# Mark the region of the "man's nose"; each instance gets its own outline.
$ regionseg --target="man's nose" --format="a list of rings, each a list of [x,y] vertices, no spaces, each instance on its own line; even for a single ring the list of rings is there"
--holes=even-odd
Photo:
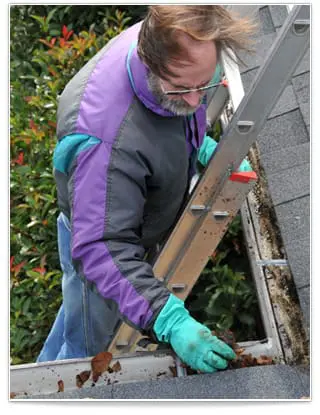
[[[201,97],[202,97],[201,93],[196,91],[194,91],[183,95],[183,98],[186,103],[192,107],[195,107],[199,105]]]

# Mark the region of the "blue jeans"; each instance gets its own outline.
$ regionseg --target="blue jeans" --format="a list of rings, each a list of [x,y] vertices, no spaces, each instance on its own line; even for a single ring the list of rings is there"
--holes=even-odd
[[[63,273],[62,282],[62,287],[63,301],[50,332],[38,357],[36,362],[88,357],[93,356],[102,351],[106,350],[112,339],[118,326],[121,322],[120,317],[116,303],[105,299],[97,293],[90,289],[88,281],[82,281],[76,271],[72,263],[71,256],[71,239],[70,224],[68,219],[62,212],[58,218],[57,222],[58,234],[58,242],[60,262]]]

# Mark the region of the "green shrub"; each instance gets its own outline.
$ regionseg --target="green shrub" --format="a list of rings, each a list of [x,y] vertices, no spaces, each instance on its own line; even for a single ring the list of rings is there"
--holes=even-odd
[[[39,37],[43,38],[47,40],[60,36],[63,26],[67,26],[69,31],[73,31],[77,36],[81,32],[93,32],[99,37],[112,37],[114,32],[118,32],[124,29],[130,20],[131,24],[141,19],[146,10],[146,6],[104,6],[58,5],[12,5],[10,8],[10,59],[11,63],[10,70],[12,79],[17,79],[22,76],[21,80],[25,87],[32,87],[32,80],[28,77],[35,74],[41,75],[41,68],[35,62],[31,62],[30,58],[33,54],[34,50],[46,50],[46,47],[39,44]]]
[[[11,344],[11,364],[20,364],[34,361],[39,352],[41,347],[45,340],[61,302],[60,283],[60,271],[56,270],[50,272],[46,272],[45,267],[41,268],[40,267],[33,270],[25,271],[23,277],[18,275],[11,278],[10,315],[10,324],[11,328],[10,332]],[[12,272],[15,271],[13,266]]]
[[[237,341],[243,341],[259,339],[263,330],[260,326],[259,314],[259,308],[254,284],[252,279],[243,238],[240,215],[237,215],[234,219],[224,237],[210,259],[193,289],[191,294],[186,303],[191,314],[197,319],[201,321],[217,333],[221,333],[230,330],[234,333]]]
[[[46,337],[61,303],[60,270],[57,246],[56,221],[58,213],[56,193],[52,172],[52,158],[56,140],[56,121],[57,99],[72,76],[112,38],[121,32],[126,26],[127,19],[123,12],[115,12],[114,16],[110,16],[108,28],[103,35],[99,36],[93,31],[80,31],[78,35],[64,25],[59,36],[52,37],[48,35],[47,19],[34,19],[43,25],[42,32],[30,56],[24,55],[20,60],[28,63],[20,73],[21,65],[15,63],[16,56],[12,57],[10,84],[10,150],[11,154],[10,183],[10,266],[11,280],[10,303],[10,323],[11,357],[14,364],[34,361]],[[13,49],[19,36],[13,36],[11,45]],[[28,18],[24,30],[29,28]],[[20,26],[19,31],[24,32]]]

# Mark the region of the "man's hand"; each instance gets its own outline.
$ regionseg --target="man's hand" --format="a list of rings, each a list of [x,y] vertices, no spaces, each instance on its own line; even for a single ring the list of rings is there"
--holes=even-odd
[[[167,302],[161,311],[154,324],[154,331],[160,341],[164,341],[170,343],[172,347],[182,361],[193,369],[203,372],[213,373],[219,369],[225,369],[227,366],[227,360],[231,360],[235,358],[236,354],[228,345],[212,335],[209,329],[192,318],[184,306],[183,301],[171,294]]]
[[[236,356],[235,352],[225,343],[220,340],[215,336],[211,335],[210,330],[205,326],[196,321],[192,317],[188,317],[178,328],[172,330],[170,341],[172,347],[183,362],[185,363],[193,369],[203,372],[213,373],[219,369],[225,369],[228,364],[227,360],[233,360]]]

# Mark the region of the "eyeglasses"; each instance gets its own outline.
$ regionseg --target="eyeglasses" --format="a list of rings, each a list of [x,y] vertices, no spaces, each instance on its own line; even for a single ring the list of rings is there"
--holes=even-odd
[[[206,91],[210,89],[214,88],[220,85],[222,85],[225,87],[229,86],[228,85],[228,81],[224,79],[225,80],[219,81],[221,82],[209,84],[203,87],[187,89],[179,90],[175,90],[165,91],[162,85],[161,84],[162,90],[162,92],[166,95],[168,95],[173,96],[173,95],[177,96],[187,94],[193,92],[199,92]]]

